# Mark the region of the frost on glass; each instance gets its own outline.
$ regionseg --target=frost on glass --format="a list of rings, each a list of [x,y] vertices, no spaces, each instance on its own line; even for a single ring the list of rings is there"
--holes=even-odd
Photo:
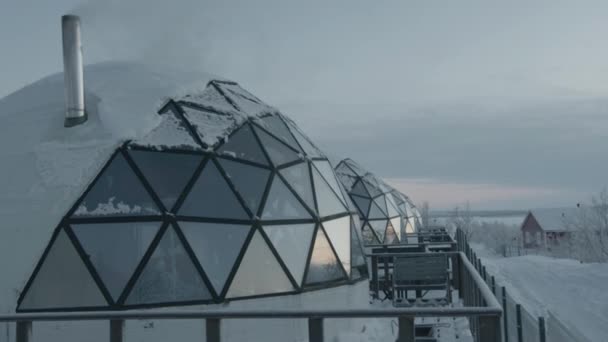
[[[268,195],[264,208],[262,218],[266,220],[295,219],[309,219],[311,217],[304,207],[278,176],[275,176]]]
[[[218,218],[249,219],[249,217],[245,210],[230,187],[213,162],[209,159],[202,172],[187,196],[179,211],[180,215],[201,217]]]
[[[402,218],[400,217],[395,217],[391,219],[390,220],[390,221],[396,233],[399,240],[401,240],[401,230]]]
[[[258,230],[253,235],[228,291],[227,298],[245,297],[265,294],[286,292],[296,290]]]
[[[104,306],[108,305],[102,294],[75,248],[65,232],[61,230],[53,243],[40,268],[32,282],[19,306],[20,310],[52,309],[61,308],[80,308]]]
[[[363,181],[359,180],[353,187],[351,190],[351,192],[352,194],[365,197],[369,197],[370,196],[367,190],[363,185]]]
[[[270,171],[266,169],[251,166],[241,163],[224,159],[219,159],[220,163],[226,174],[253,214],[255,215],[257,212],[262,200],[264,191],[266,187]]]
[[[296,141],[288,129],[284,122],[280,119],[278,115],[271,115],[261,119],[265,128],[274,135],[289,145],[296,150],[300,150],[298,143]]]
[[[386,230],[387,222],[386,220],[377,220],[373,221],[369,221],[369,223],[372,228],[381,242],[385,240],[385,234]]]
[[[194,252],[205,273],[213,285],[218,294],[222,293],[226,281],[243,246],[245,240],[250,230],[250,225],[244,225],[208,223],[180,222],[179,225],[183,232],[188,243]]]
[[[389,222],[387,226],[386,231],[384,242],[386,244],[398,244],[399,242],[397,235],[391,223]]]
[[[374,200],[374,201],[386,216],[387,212],[387,208],[386,204],[385,197],[383,194],[382,196],[376,197]]]
[[[181,154],[165,152],[157,152],[134,150],[128,152],[146,179],[165,206],[167,210],[171,210],[173,206],[183,191],[186,185],[193,175],[202,158],[198,156],[187,154]]]
[[[309,165],[306,161],[284,169],[279,170],[281,174],[302,199],[309,207],[314,209],[314,204],[310,174],[309,169]]]
[[[314,161],[313,163],[314,165],[326,181],[338,196],[342,202],[345,202],[342,196],[342,192],[332,168],[327,160],[320,161]]]
[[[386,214],[383,212],[382,211],[375,202],[372,202],[368,216],[369,219],[373,219],[386,218]]]
[[[170,227],[165,233],[161,240],[148,261],[125,302],[130,305],[162,303],[204,300],[208,300],[212,298],[210,293],[174,230]]]
[[[322,223],[326,233],[346,272],[350,277],[351,263],[351,248],[350,225],[351,223],[350,216],[345,216],[345,217],[323,222]]]
[[[278,225],[268,225],[264,226],[264,231],[291,273],[292,276],[300,286],[301,285],[309,252],[311,246],[315,225],[313,222],[306,224]]]
[[[272,162],[276,166],[278,166],[295,161],[300,159],[300,154],[287,146],[287,145],[271,136],[263,130],[255,126],[255,130],[263,146]]]
[[[333,251],[325,234],[321,228],[318,228],[315,241],[308,268],[308,271],[305,283],[307,285],[338,280],[344,278],[344,272],[342,268],[339,264],[338,259]]]
[[[141,261],[158,231],[160,226],[160,222],[137,222],[133,223],[103,223],[72,225],[72,229],[87,256],[114,300],[118,300],[127,283],[132,276],[137,266]]]
[[[119,152],[115,156],[109,165],[97,179],[76,210],[73,216],[113,216],[136,215],[154,215],[160,213],[155,203],[121,153]]]
[[[318,208],[319,216],[323,217],[336,214],[345,212],[347,211],[342,202],[338,198],[332,189],[322,177],[316,169],[313,169],[313,179],[315,190]]]
[[[368,223],[364,224],[364,225],[362,229],[362,235],[363,241],[365,245],[376,244],[380,242],[378,240]]]
[[[228,141],[226,142],[218,148],[217,153],[261,164],[268,165],[268,161],[251,130],[250,126],[248,124],[244,124],[237,132],[230,136]]]
[[[362,217],[366,217],[368,216],[369,208],[371,201],[370,199],[352,195],[352,198],[356,205]]]

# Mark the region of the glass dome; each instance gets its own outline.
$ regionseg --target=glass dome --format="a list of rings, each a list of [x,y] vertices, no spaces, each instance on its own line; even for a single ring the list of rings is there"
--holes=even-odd
[[[363,168],[352,160],[347,158],[339,162],[335,169],[338,178],[346,189],[352,201],[357,207],[362,227],[362,238],[365,245],[384,244],[397,244],[401,242],[403,232],[414,232],[416,223],[410,217],[408,207],[410,203],[406,196],[402,194]]]
[[[294,293],[354,282],[368,276],[359,235],[359,218],[327,158],[292,121],[233,82],[211,81],[202,93],[168,101],[160,111],[161,122],[145,136],[124,143],[116,150],[55,229],[52,238],[20,296],[17,312],[44,311],[105,310],[174,305],[217,303],[230,300]]]

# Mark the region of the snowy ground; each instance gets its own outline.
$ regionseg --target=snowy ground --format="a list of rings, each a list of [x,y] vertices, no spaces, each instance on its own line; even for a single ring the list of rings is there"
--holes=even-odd
[[[608,341],[608,264],[602,264],[594,263],[582,264],[575,260],[567,259],[557,259],[549,257],[531,255],[518,257],[504,258],[497,256],[481,245],[473,245],[488,272],[496,277],[497,282],[507,287],[507,291],[531,313],[538,315],[545,316],[548,309],[566,325],[570,326],[577,330],[591,341],[598,342]]]

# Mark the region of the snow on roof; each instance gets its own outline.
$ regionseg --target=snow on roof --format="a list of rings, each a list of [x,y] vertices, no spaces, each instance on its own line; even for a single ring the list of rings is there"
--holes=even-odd
[[[225,139],[232,129],[249,116],[257,116],[277,111],[232,82],[219,80],[214,76],[204,73],[162,69],[130,62],[111,62],[85,66],[85,96],[89,120],[84,124],[70,128],[63,127],[65,105],[63,73],[58,73],[44,78],[13,93],[0,100],[0,156],[3,166],[0,170],[0,214],[3,224],[2,228],[14,230],[24,241],[10,241],[7,246],[0,243],[0,249],[9,254],[0,254],[0,269],[6,270],[6,279],[25,280],[29,267],[9,266],[9,255],[21,258],[27,264],[33,264],[37,260],[53,229],[111,156],[114,150],[128,140],[147,146],[201,149],[201,143],[211,146]],[[198,134],[195,138],[184,126],[184,122],[169,112],[158,116],[158,110],[172,98],[188,109],[185,115]],[[13,246],[29,245],[16,255]],[[207,108],[220,113],[210,113],[200,108]],[[5,284],[20,289],[19,284]],[[227,96],[221,97],[223,91]]]
[[[577,212],[575,208],[550,208],[546,209],[534,209],[529,211],[534,217],[544,231],[568,231],[568,223],[576,216]]]

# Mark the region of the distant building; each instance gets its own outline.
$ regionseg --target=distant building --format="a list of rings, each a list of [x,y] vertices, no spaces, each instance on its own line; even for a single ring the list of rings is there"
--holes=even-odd
[[[570,240],[573,231],[569,230],[568,223],[576,216],[576,209],[553,208],[551,209],[537,209],[529,211],[524,220],[521,226],[522,239],[524,248],[529,249],[536,249],[541,248],[552,249],[558,246],[562,246]]]

